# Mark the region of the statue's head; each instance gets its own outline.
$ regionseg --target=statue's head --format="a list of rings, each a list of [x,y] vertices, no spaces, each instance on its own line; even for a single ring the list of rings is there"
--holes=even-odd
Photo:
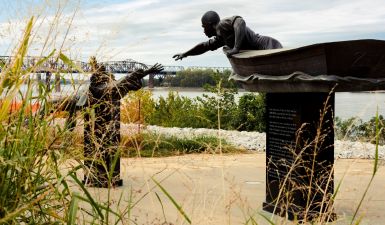
[[[204,32],[206,36],[211,37],[216,36],[216,27],[220,20],[220,18],[218,14],[214,11],[208,11],[201,17],[202,27],[204,28]]]
[[[92,83],[107,83],[112,81],[116,79],[115,78],[113,74],[109,73],[107,73],[106,68],[103,64],[98,63],[95,56],[91,56],[89,64],[90,63],[92,71],[91,82]]]
[[[98,68],[98,64],[95,56],[91,56],[89,61],[90,67],[91,65],[91,70],[94,72],[96,72]]]

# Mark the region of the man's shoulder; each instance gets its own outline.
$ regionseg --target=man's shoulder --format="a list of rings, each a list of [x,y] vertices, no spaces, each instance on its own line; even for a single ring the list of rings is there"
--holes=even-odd
[[[232,26],[235,20],[239,18],[243,18],[241,16],[235,15],[233,16],[224,18],[220,20],[219,25],[222,26],[230,25]]]

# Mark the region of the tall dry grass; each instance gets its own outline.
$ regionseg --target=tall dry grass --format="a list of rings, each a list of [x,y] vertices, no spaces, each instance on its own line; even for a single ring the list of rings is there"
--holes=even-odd
[[[52,50],[48,57],[42,57],[34,66],[25,68],[23,61],[27,54],[30,45],[34,18],[31,18],[25,28],[24,34],[11,62],[1,65],[0,90],[2,94],[2,102],[0,109],[0,224],[59,224],[63,223],[72,224],[127,224],[134,223],[131,212],[141,198],[137,201],[124,202],[118,199],[117,204],[111,197],[113,189],[108,189],[105,201],[98,201],[90,190],[79,179],[77,175],[79,171],[83,169],[81,158],[71,159],[77,163],[69,164],[68,151],[71,147],[71,131],[54,126],[54,117],[48,112],[55,111],[48,105],[50,93],[46,87],[35,83],[30,78],[38,66],[44,63],[51,57],[56,57],[69,65],[74,66],[72,62],[61,52]],[[167,190],[162,184],[162,180],[154,180],[149,191],[141,195],[145,197],[156,187],[164,193],[184,219],[187,224],[194,222],[176,199],[172,197],[172,190]],[[338,193],[339,183],[332,197],[326,197],[320,208],[321,217],[312,223],[316,224],[324,224],[331,215],[333,206],[333,201]],[[376,136],[377,144],[372,177],[351,221],[351,224],[359,224],[358,213],[367,191],[370,187],[378,169],[378,135]],[[263,216],[269,224],[278,224],[274,220],[263,215],[263,214],[252,216],[245,216],[245,224],[257,224],[255,216]],[[44,113],[34,113],[26,109],[37,102],[47,106]],[[16,97],[21,104],[18,110],[12,110],[12,103]],[[281,189],[281,194],[288,201],[291,190]],[[20,92],[20,86],[27,83],[27,89],[25,93]],[[313,143],[313,147],[323,141],[320,135]],[[124,210],[116,210],[112,205],[124,205]],[[38,88],[39,92],[38,96],[33,95],[33,88]],[[308,205],[311,205],[311,196],[307,196]],[[311,175],[314,171],[314,167],[309,171]],[[331,177],[326,177],[326,181],[331,181]],[[58,142],[59,138],[68,141]],[[309,213],[310,209],[306,209],[304,214]],[[291,165],[292,171],[297,164]],[[221,112],[218,106],[218,118]],[[220,119],[218,119],[218,128],[220,128]],[[220,143],[219,149],[221,153],[222,148]],[[304,188],[314,188],[309,185]],[[381,133],[377,128],[377,134]],[[299,156],[297,163],[301,161]]]

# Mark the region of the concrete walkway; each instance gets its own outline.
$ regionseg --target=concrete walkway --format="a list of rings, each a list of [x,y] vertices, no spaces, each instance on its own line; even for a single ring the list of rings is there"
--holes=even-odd
[[[252,154],[228,155],[189,155],[177,157],[159,158],[121,159],[121,175],[124,181],[124,187],[112,189],[110,193],[112,209],[125,213],[125,217],[130,217],[122,224],[189,224],[165,194],[154,182],[151,177],[158,181],[182,208],[192,223],[201,225],[210,224],[216,225],[231,224],[256,224],[250,222],[255,221],[259,224],[270,224],[264,217],[271,218],[277,224],[293,224],[283,219],[261,210],[262,203],[265,198],[265,153],[256,153]],[[353,214],[370,180],[373,170],[373,160],[351,159],[335,159],[335,188],[341,182],[340,189],[335,204],[335,211],[338,216],[338,220],[329,224],[349,224]],[[380,161],[380,166],[376,176],[364,200],[358,215],[362,220],[360,224],[377,225],[385,224],[385,174],[384,163]],[[107,189],[87,188],[96,199],[102,202],[107,200],[108,193]],[[129,205],[134,207],[128,212]],[[83,176],[79,173],[79,177]]]

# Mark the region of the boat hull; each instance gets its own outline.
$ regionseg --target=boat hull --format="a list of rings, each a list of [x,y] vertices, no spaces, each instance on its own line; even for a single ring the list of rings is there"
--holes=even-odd
[[[348,41],[324,43],[311,45],[293,49],[271,52],[265,50],[266,54],[240,54],[230,58],[230,62],[233,68],[235,73],[243,76],[247,76],[256,73],[267,75],[286,75],[298,71],[312,75],[327,75],[350,76],[355,76],[361,78],[384,78],[385,74],[385,41],[375,40],[357,40],[353,41]]]
[[[385,90],[385,41],[377,40],[356,40],[352,41],[335,42],[316,44],[292,49],[279,49],[259,51],[245,51],[238,54],[229,59],[233,69],[234,73],[233,79],[239,81],[245,85],[245,88],[256,91],[264,91],[269,92],[270,86],[273,92],[327,91],[337,85],[336,91],[358,91],[381,90]],[[288,85],[289,89],[285,88],[280,90],[279,86],[283,87]]]

